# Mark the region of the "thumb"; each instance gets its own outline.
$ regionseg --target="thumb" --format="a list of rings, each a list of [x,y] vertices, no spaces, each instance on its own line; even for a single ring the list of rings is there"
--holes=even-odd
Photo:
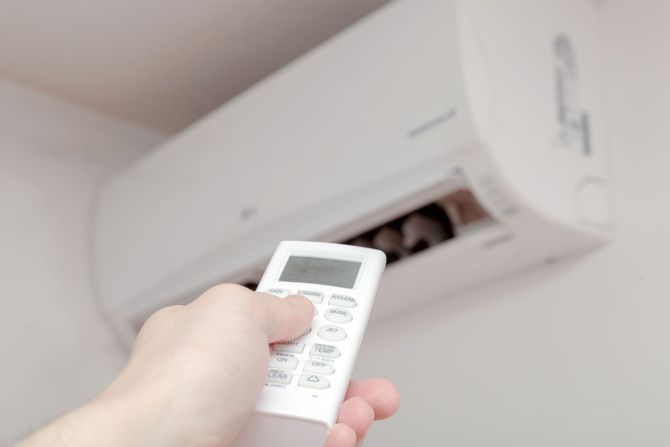
[[[269,343],[273,343],[279,341],[295,339],[304,333],[309,326],[314,316],[314,306],[307,298],[297,295],[292,295],[285,298],[281,298],[265,293],[256,292],[255,294],[260,302],[262,310],[261,323],[267,335]]]
[[[283,298],[264,293],[252,291],[242,286],[234,284],[222,284],[211,288],[189,305],[197,308],[206,313],[215,312],[220,315],[230,312],[244,315],[256,322],[267,337],[269,343],[296,338],[304,333],[314,316],[314,308],[312,304],[307,298],[297,295],[293,295]]]

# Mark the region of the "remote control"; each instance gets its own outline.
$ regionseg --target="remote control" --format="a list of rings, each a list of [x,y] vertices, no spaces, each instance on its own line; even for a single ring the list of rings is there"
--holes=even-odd
[[[378,250],[332,243],[285,241],[279,244],[256,290],[283,297],[293,294],[304,295],[315,305],[315,316],[309,329],[298,339],[274,344],[271,348],[266,384],[256,405],[254,413],[234,443],[234,447],[322,447],[336,418],[345,394],[372,307],[376,292],[386,261],[384,253]]]

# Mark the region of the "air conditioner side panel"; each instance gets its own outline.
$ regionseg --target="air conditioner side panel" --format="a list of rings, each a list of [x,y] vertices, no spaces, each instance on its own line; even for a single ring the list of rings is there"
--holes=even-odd
[[[503,178],[528,207],[548,220],[602,237],[610,235],[612,223],[608,211],[610,207],[610,177],[601,83],[598,34],[598,1],[513,0],[504,2],[493,2],[486,0],[460,1],[461,28],[466,86],[475,124]]]

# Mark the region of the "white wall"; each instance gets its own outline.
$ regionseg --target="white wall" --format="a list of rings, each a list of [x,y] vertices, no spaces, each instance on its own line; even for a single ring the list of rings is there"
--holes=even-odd
[[[603,34],[607,49],[604,63],[610,98],[613,160],[616,182],[618,236],[607,248],[584,257],[458,297],[446,297],[441,302],[385,323],[369,332],[359,361],[358,376],[387,375],[396,380],[402,393],[402,407],[397,419],[379,425],[369,436],[367,447],[398,446],[583,446],[670,446],[670,198],[670,112],[670,2],[609,2],[603,22]]]
[[[92,190],[99,178],[111,169],[137,156],[162,141],[163,137],[86,111],[0,81],[0,313],[0,445],[4,445],[55,415],[94,395],[117,373],[125,359],[92,303],[87,252],[88,227]]]

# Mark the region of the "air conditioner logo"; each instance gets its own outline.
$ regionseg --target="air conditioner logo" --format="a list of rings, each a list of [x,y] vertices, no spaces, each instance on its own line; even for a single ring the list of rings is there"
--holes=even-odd
[[[410,130],[407,135],[409,139],[412,139],[446,123],[456,117],[457,111],[455,108],[451,108],[438,116],[431,119]]]
[[[580,152],[585,155],[591,155],[590,128],[589,115],[581,106],[579,91],[579,72],[575,48],[570,38],[565,34],[560,34],[553,40],[553,46],[557,114],[557,136],[558,144],[564,148]]]

